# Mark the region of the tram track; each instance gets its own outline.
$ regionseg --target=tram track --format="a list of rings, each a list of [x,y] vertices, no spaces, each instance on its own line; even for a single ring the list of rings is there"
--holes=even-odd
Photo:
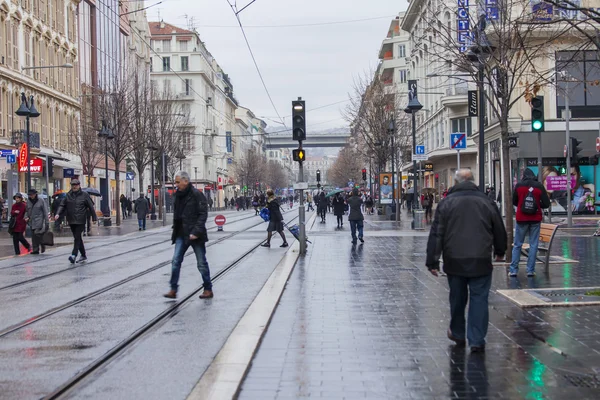
[[[21,329],[29,326],[44,319],[109,291],[171,264],[172,260],[167,260],[144,270],[99,289],[79,298],[73,300],[59,306],[55,307],[40,314],[26,319],[16,324],[10,326],[4,329],[0,330],[0,338],[4,337]],[[208,248],[214,246],[240,234],[248,231],[264,223],[264,220],[260,222],[242,230],[234,232],[213,241],[208,242],[206,246]],[[185,256],[193,255],[193,251],[189,249]],[[263,240],[256,246],[252,248],[254,249],[265,241]],[[56,272],[50,275],[46,275],[46,277],[56,275]],[[285,215],[294,210],[292,210],[284,214]],[[297,219],[295,217],[290,220]],[[64,272],[64,269],[59,272]],[[26,281],[31,282],[32,280]]]
[[[64,257],[64,254],[58,255],[46,256],[35,259],[28,258],[28,260],[21,263],[9,265],[9,266],[0,267],[0,271],[8,269],[32,264],[38,262],[46,262],[53,259]],[[120,236],[119,238],[113,241],[96,243],[95,241],[86,245],[86,250],[88,251],[121,242],[122,238],[133,234],[129,233],[129,234]],[[149,232],[146,234],[139,236],[131,236],[131,240],[135,240],[135,241],[159,235],[165,233],[162,231],[157,232]],[[255,217],[255,214],[230,221],[229,224],[235,223],[250,219]],[[209,231],[213,231],[219,229],[216,225],[206,229]],[[169,240],[165,240],[158,243],[154,243],[154,245],[166,242]],[[105,258],[106,259],[116,256],[114,254],[113,256]],[[93,262],[102,261],[102,260],[94,260]],[[122,255],[125,253],[121,253],[117,255]],[[93,263],[89,261],[88,265]],[[1,291],[4,288],[0,288]]]
[[[172,238],[170,238],[133,249],[128,249],[125,251],[117,253],[95,260],[83,263],[74,264],[69,267],[43,275],[7,285],[0,288],[0,292],[17,287],[52,277],[53,276],[82,267],[103,262],[113,258],[118,257],[147,249],[152,247],[161,245],[170,242]],[[231,222],[232,224],[256,217],[255,214],[251,216],[247,217]],[[209,230],[217,230],[217,226],[206,229]],[[264,222],[262,221],[258,224],[254,224],[251,228],[259,225]],[[49,258],[44,258],[39,261],[45,260],[51,259]],[[59,256],[53,256],[50,258],[55,258]],[[159,253],[165,250],[159,250],[158,253]],[[156,235],[164,232],[152,234]],[[231,237],[230,235],[225,237]],[[15,268],[16,266],[10,266]]]
[[[64,383],[42,399],[49,400],[58,399],[75,389],[81,384],[97,370],[106,365],[154,330],[159,327],[162,322],[166,322],[170,317],[176,314],[198,294],[204,289],[202,284],[190,293],[181,299],[175,301],[173,305],[159,314],[116,345],[100,357],[75,374],[71,379]],[[264,241],[263,239],[214,275],[212,279],[213,284],[219,282],[226,274],[234,269],[247,257],[260,247]],[[295,216],[290,222],[299,217]]]

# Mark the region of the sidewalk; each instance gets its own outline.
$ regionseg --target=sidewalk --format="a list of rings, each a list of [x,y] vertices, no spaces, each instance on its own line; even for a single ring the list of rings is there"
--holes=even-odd
[[[523,267],[518,278],[508,279],[505,267],[495,268],[490,304],[490,322],[486,354],[471,354],[468,349],[457,349],[446,337],[449,310],[447,280],[429,275],[424,265],[427,234],[405,230],[411,219],[404,218],[397,230],[379,217],[368,216],[365,228],[365,243],[353,247],[346,220],[343,231],[336,231],[334,215],[328,214],[326,224],[315,223],[309,234],[312,243],[307,256],[296,265],[242,387],[239,399],[284,399],[307,398],[342,399],[432,399],[463,398],[551,399],[600,399],[600,341],[600,306],[522,309],[495,291],[507,288],[600,286],[600,267],[597,262],[600,251],[597,238],[559,237],[555,246],[556,254],[580,263],[550,265],[548,272],[539,264],[537,278],[525,278]]]

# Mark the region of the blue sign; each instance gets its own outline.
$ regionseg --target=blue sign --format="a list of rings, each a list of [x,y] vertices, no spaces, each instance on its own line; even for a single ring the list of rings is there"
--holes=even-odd
[[[226,144],[227,152],[230,153],[232,152],[232,133],[229,131],[227,131],[226,134]]]
[[[135,174],[134,172],[126,172],[126,180],[134,180]]]
[[[10,155],[17,155],[18,151],[16,150],[0,150],[0,157],[6,157]]]
[[[233,164],[233,158],[227,158],[227,164]]]
[[[486,15],[488,20],[494,20],[494,21],[499,19],[499,14],[498,1],[496,0],[486,0],[485,5],[486,3]]]
[[[471,42],[471,35],[469,9],[469,0],[457,0],[457,33],[458,35],[457,40],[459,44],[459,52],[465,52],[468,46]]]
[[[550,3],[540,2],[536,4],[532,4],[532,11],[534,18],[534,20],[539,21],[546,21],[544,22],[552,21],[553,15],[553,7]]]
[[[466,149],[467,147],[466,138],[466,134],[464,133],[452,133],[450,139],[450,144],[452,149],[460,150],[461,149]]]
[[[6,157],[6,162],[9,164],[15,164],[16,162],[16,155],[12,154],[8,154]]]
[[[63,171],[63,178],[73,178],[75,174],[74,173],[74,169],[70,168],[64,168]]]
[[[425,153],[425,146],[423,145],[417,145],[415,150],[415,154],[420,155],[424,155]]]

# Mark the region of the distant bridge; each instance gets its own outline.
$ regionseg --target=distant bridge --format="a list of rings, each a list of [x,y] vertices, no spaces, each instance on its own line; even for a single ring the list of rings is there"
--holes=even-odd
[[[348,140],[351,136],[349,132],[341,132],[337,133],[317,134],[307,134],[307,139],[303,143],[303,148],[318,147],[342,147],[348,143]],[[264,141],[265,146],[267,149],[288,148],[298,148],[298,142],[292,139],[292,134],[290,132],[283,134],[280,133],[276,134],[266,134]]]

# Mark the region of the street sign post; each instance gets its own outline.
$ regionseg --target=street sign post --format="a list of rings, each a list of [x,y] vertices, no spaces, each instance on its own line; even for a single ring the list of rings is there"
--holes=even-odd
[[[10,155],[15,155],[15,157],[18,153],[18,151],[16,150],[0,150],[0,157],[6,157]]]
[[[427,161],[428,157],[426,154],[425,147],[424,145],[418,145],[416,146],[415,147],[415,154],[412,155],[412,160],[415,161]]]
[[[135,174],[134,172],[126,172],[126,180],[134,180]]]
[[[226,222],[226,217],[223,215],[217,215],[214,220],[215,223],[218,227],[218,231],[223,231],[223,226]]]
[[[6,162],[9,164],[15,164],[16,162],[16,155],[12,154],[10,154],[6,156]]]
[[[461,169],[460,168],[460,150],[462,149],[466,149],[467,147],[466,138],[466,134],[464,133],[451,133],[450,142],[452,150],[453,149],[457,150],[457,170]],[[482,160],[478,161],[482,163]]]

